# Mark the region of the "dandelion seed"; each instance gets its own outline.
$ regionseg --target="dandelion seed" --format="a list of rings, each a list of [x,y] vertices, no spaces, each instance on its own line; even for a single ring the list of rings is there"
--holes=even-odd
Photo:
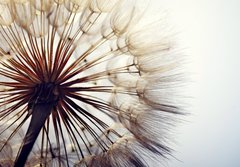
[[[134,1],[124,0],[6,0],[0,0],[0,117],[0,166],[13,166],[17,167],[30,166],[95,166],[104,167],[135,166],[140,167],[148,166],[149,159],[159,164],[162,158],[167,158],[172,151],[167,144],[171,128],[178,119],[177,117],[181,112],[180,107],[173,99],[176,91],[174,86],[181,82],[177,68],[179,61],[169,36],[160,31],[155,31],[160,27],[139,28],[138,23],[143,14]]]

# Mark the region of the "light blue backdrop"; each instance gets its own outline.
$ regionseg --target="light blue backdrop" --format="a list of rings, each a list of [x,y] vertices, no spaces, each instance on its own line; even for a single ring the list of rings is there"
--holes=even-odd
[[[182,126],[178,127],[176,137],[177,145],[175,148],[178,152],[174,155],[183,162],[172,160],[166,166],[173,167],[240,167],[240,0],[152,0],[150,7],[153,9],[153,13],[157,13],[156,9],[164,7],[170,14],[172,21],[176,24],[179,31],[179,38],[184,46],[185,51],[191,58],[190,69],[193,73],[192,77],[193,85],[188,91],[194,99],[190,102],[192,106],[191,109],[192,116],[188,118],[188,122]]]

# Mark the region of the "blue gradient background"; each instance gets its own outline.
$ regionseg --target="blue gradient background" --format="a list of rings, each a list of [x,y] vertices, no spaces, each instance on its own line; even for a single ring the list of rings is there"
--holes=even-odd
[[[180,43],[183,44],[186,54],[190,56],[190,69],[192,73],[193,86],[188,89],[189,95],[193,96],[190,109],[192,115],[187,118],[187,122],[177,128],[176,141],[178,145],[174,147],[177,151],[175,155],[179,160],[172,159],[166,166],[173,167],[240,167],[240,0],[151,0],[150,6],[153,14],[157,14],[159,9],[166,9],[170,14],[172,21],[176,26],[179,31],[179,35]]]

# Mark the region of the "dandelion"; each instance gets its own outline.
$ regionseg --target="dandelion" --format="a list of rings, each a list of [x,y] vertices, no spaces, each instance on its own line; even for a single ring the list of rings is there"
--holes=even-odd
[[[123,0],[0,0],[0,118],[0,166],[13,166],[17,167],[28,166],[92,166],[106,167],[133,166],[141,167],[148,166],[150,161],[159,164],[162,158],[166,158],[170,155],[172,150],[168,147],[171,129],[181,113],[179,106],[173,98],[176,94],[175,86],[180,83],[181,79],[178,73],[179,60],[171,40],[163,27],[155,26],[146,27],[138,26],[139,21],[143,14],[134,1]]]

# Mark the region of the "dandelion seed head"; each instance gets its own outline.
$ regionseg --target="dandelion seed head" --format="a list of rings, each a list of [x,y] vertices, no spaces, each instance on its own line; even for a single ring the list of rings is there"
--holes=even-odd
[[[129,166],[148,166],[149,159],[161,163],[162,159],[171,155],[171,150],[168,145],[170,132],[181,113],[181,109],[174,99],[177,95],[175,85],[182,82],[178,68],[180,59],[168,29],[159,23],[146,27],[140,26],[139,21],[144,15],[144,10],[133,0],[4,0],[0,0],[0,139],[0,166],[97,166],[108,167]]]

